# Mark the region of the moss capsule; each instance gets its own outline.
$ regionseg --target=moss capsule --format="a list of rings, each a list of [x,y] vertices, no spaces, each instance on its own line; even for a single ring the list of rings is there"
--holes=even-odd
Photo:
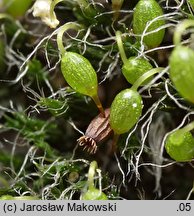
[[[170,69],[169,74],[170,72],[170,78],[172,81],[177,90],[184,98],[193,103],[194,103],[194,93],[193,89],[194,83],[194,63],[193,65],[194,59],[194,51],[190,48],[180,45],[176,47],[175,47],[172,53],[171,54],[169,61]]]
[[[141,77],[144,73],[152,69],[153,68],[152,66],[146,59],[134,57],[130,57],[124,64],[122,68],[122,72],[125,77],[130,84],[134,84],[137,79]],[[146,80],[147,81],[141,84],[143,85],[149,82],[152,78],[151,76],[150,78]]]
[[[192,161],[190,160],[194,159],[194,139],[191,133],[189,132],[187,132],[183,133],[178,130],[173,133],[169,135],[166,141],[165,148],[167,152],[170,156],[173,159],[180,162],[188,161]]]
[[[111,109],[107,108],[104,113],[104,117],[101,113],[94,118],[90,123],[84,135],[82,136],[77,140],[80,146],[83,146],[83,149],[87,149],[87,151],[91,154],[95,154],[97,150],[97,145],[105,140],[112,134],[112,130],[109,123],[110,111],[110,110]]]
[[[97,190],[94,186],[93,188],[88,189],[88,191],[84,193],[81,197],[81,200],[106,200],[108,199],[105,193],[104,193],[98,189]]]
[[[95,71],[90,62],[84,57],[79,54],[72,52],[65,52],[62,57],[61,64],[61,70],[64,77],[69,85],[76,91],[82,94],[88,95],[89,96],[93,99],[101,113],[104,115],[104,111],[101,103],[98,96],[98,87],[97,76]]]
[[[62,73],[68,84],[76,91],[82,94],[88,95],[88,96],[92,97],[100,112],[104,115],[104,110],[98,96],[98,85],[97,76],[95,71],[91,64],[86,58],[81,55],[77,53],[71,52],[67,52],[64,47],[63,44],[63,33],[69,29],[79,30],[82,26],[76,23],[72,22],[68,22],[61,26],[57,34],[57,40],[58,48],[60,52],[62,57],[61,62],[61,67]]]
[[[141,115],[142,111],[142,101],[141,97],[138,92],[131,89],[126,89],[122,91],[115,97],[115,98],[111,106],[110,117],[110,123],[111,127],[116,134],[121,134],[126,132],[130,130],[136,123]]]
[[[148,23],[159,16],[163,15],[163,13],[162,9],[158,3],[154,0],[140,0],[136,5],[133,17],[133,30],[135,34],[140,35],[143,33]],[[158,31],[150,34],[144,37],[143,41],[145,45],[149,48],[153,48],[158,46],[162,41],[164,36],[165,31],[166,30],[162,29]],[[147,33],[155,30],[159,28],[166,23],[161,19],[157,19],[159,20],[154,21],[148,28],[146,32]],[[140,36],[139,35],[138,40],[140,40]]]
[[[67,82],[74,90],[78,92],[92,97],[97,94],[97,85],[98,87],[97,77],[96,73],[89,61],[84,57],[79,54],[72,52],[65,52],[62,58],[61,63],[61,69],[64,77]]]

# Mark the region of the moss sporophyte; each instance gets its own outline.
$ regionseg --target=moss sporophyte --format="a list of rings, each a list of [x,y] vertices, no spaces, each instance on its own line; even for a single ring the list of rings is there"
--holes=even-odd
[[[170,72],[170,78],[172,81],[177,90],[180,94],[182,96],[187,100],[193,103],[194,103],[194,90],[193,92],[194,81],[193,76],[194,78],[194,63],[193,65],[194,59],[194,52],[191,48],[181,45],[181,36],[187,28],[192,27],[194,27],[194,21],[192,20],[185,20],[178,24],[174,34],[174,41],[175,47],[172,52],[169,61],[170,69],[169,74]]]
[[[84,94],[91,97],[94,101],[102,115],[104,115],[104,110],[98,96],[98,85],[97,76],[95,71],[91,64],[86,58],[79,54],[74,52],[69,52],[65,50],[63,44],[62,39],[63,33],[69,29],[71,29],[78,30],[82,28],[82,26],[76,23],[70,22],[65,24],[59,29],[59,31],[57,35],[57,42],[59,50],[61,54],[61,70],[64,77],[68,84],[76,91],[82,94]]]
[[[103,193],[101,189],[97,189],[94,184],[94,180],[96,171],[98,170],[97,163],[96,161],[92,161],[90,164],[89,170],[88,173],[87,187],[85,191],[84,190],[80,198],[82,200],[107,200],[108,198],[105,193]]]
[[[175,87],[182,97],[183,96],[186,100],[194,104],[194,90],[193,92],[194,81],[193,76],[194,78],[194,52],[191,48],[181,45],[181,37],[185,30],[190,27],[194,27],[194,20],[184,20],[178,24],[175,30],[174,35],[174,39],[173,37],[175,47],[172,52],[169,61],[170,69],[169,74],[172,81]],[[166,142],[165,147],[167,152],[170,156],[173,159],[180,162],[191,161],[194,157],[194,139],[190,131],[194,129],[194,121],[184,127],[175,131],[168,136]]]
[[[137,79],[141,77],[144,73],[153,68],[149,61],[141,57],[133,56],[127,59],[124,49],[122,40],[121,33],[122,32],[118,31],[116,33],[116,38],[117,44],[119,51],[123,64],[122,68],[122,72],[127,81],[131,84],[134,84]],[[144,85],[148,83],[153,77],[151,76],[144,82],[140,85]]]
[[[194,139],[190,131],[194,129],[194,122],[191,122],[191,123],[182,128],[177,130],[173,132],[168,136],[165,144],[165,148],[167,152],[170,156],[173,159],[180,162],[191,161],[193,158],[194,160]]]
[[[84,136],[82,136],[77,140],[79,145],[84,147],[82,148],[87,150],[90,154],[95,154],[97,150],[97,143],[98,145],[101,141],[102,142],[110,136],[112,132],[112,128],[110,126],[109,120],[110,114],[110,110],[109,108],[105,110],[105,116],[101,115],[103,114],[101,113],[92,120],[87,128],[87,129]]]
[[[125,0],[113,0],[111,1],[112,5],[112,9],[114,12],[113,17],[113,21],[116,21],[117,20],[119,16],[120,10],[124,1]]]
[[[165,24],[163,17],[162,18],[163,13],[162,9],[156,0],[140,0],[135,7],[133,17],[133,30],[136,35],[137,40],[141,41],[142,40],[145,45],[149,48],[153,48],[158,46],[162,41],[164,36],[165,30],[160,28]]]

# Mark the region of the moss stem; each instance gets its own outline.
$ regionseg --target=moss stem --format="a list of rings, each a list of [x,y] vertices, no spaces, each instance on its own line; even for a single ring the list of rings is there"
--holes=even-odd
[[[61,54],[61,55],[65,55],[64,54],[66,51],[63,44],[63,36],[64,32],[68,30],[68,29],[72,29],[77,30],[81,29],[81,25],[77,23],[73,22],[70,22],[66,23],[62,26],[60,27],[58,32],[57,35],[57,42],[58,48]]]
[[[50,9],[50,14],[51,20],[55,20],[54,7],[55,9],[56,4],[59,4],[57,3],[64,1],[62,0],[54,0],[51,2]]]
[[[96,169],[98,168],[97,163],[96,161],[92,161],[90,164],[90,165],[88,173],[88,185],[89,189],[93,189],[94,187],[94,178]]]
[[[102,114],[105,118],[105,113],[102,105],[98,95],[94,95],[93,97],[92,95],[92,98],[100,112],[101,114],[102,112]]]
[[[176,28],[174,34],[173,41],[176,46],[179,45],[180,45],[181,41],[181,37],[183,33],[186,29],[190,27],[194,27],[194,20],[188,19],[186,20],[185,20],[179,23]]]
[[[119,12],[122,6],[124,0],[112,0],[112,9],[114,12],[113,19],[114,21],[118,19],[119,15]]]
[[[194,129],[194,121],[188,124],[184,127],[178,130],[182,133],[185,133],[190,131]]]
[[[125,53],[122,40],[121,36],[121,32],[120,31],[116,31],[116,39],[120,55],[124,65],[127,61],[127,58]]]
[[[119,136],[121,135],[114,133],[112,144],[112,146],[111,153],[115,153],[117,149],[117,143],[119,139]]]
[[[156,67],[158,68],[154,68],[150,70],[145,73],[135,81],[135,82],[131,88],[132,89],[135,91],[137,91],[137,90],[142,83],[147,79],[153,75],[162,71],[163,70],[165,69],[162,67]]]

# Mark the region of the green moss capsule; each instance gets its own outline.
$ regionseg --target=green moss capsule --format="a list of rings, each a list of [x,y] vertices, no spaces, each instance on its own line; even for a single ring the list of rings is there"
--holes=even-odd
[[[154,0],[140,0],[136,5],[133,17],[133,30],[135,34],[140,35],[143,33],[148,23],[159,16],[163,15],[163,13],[162,9],[158,3]],[[165,31],[166,30],[162,29],[158,31],[150,34],[144,37],[143,41],[145,45],[149,48],[153,48],[158,46],[162,41],[164,36]],[[148,27],[148,28],[146,32],[147,33],[155,30],[159,28],[163,25],[165,24],[164,20],[159,19],[155,21]],[[140,40],[140,36],[139,35],[138,40]]]
[[[86,58],[81,55],[77,53],[71,52],[66,51],[63,45],[63,33],[69,29],[79,30],[83,27],[79,25],[79,24],[71,22],[67,23],[66,23],[62,26],[60,28],[57,34],[57,40],[58,48],[62,57],[61,62],[61,70],[64,77],[69,85],[76,91],[82,94],[84,94],[90,96],[94,101],[98,108],[100,112],[104,115],[104,110],[98,96],[98,85],[97,76],[95,71],[91,64]]]
[[[166,141],[165,148],[167,152],[170,156],[173,159],[180,162],[188,161],[192,161],[190,160],[194,159],[194,139],[191,133],[189,132],[187,132],[183,133],[178,130],[173,133],[169,135]]]
[[[175,47],[172,53],[171,54],[169,61],[170,69],[169,74],[170,72],[170,78],[172,81],[177,90],[181,95],[183,97],[189,101],[193,103],[194,103],[194,93],[193,89],[194,85],[194,63],[193,65],[194,59],[194,51],[190,48],[180,45],[176,47]]]
[[[144,73],[152,69],[153,68],[152,66],[146,59],[134,57],[130,57],[124,64],[122,68],[122,72],[125,77],[130,84],[134,84],[137,79],[141,77]],[[143,85],[149,82],[152,78],[151,76],[150,78],[146,80],[147,81],[141,84]]]
[[[105,193],[104,193],[98,189],[94,188],[91,188],[81,196],[81,200],[106,200],[108,199]]]
[[[92,97],[97,94],[97,86],[98,86],[96,73],[90,62],[84,57],[79,54],[72,52],[65,52],[63,56],[62,55],[61,65],[61,69],[64,77],[67,82],[74,90],[78,92]]]
[[[141,115],[142,111],[142,101],[141,97],[138,92],[131,89],[126,89],[122,91],[115,97],[115,98],[111,106],[110,117],[110,123],[111,127],[116,134],[121,134],[126,132],[130,130],[136,123]]]

